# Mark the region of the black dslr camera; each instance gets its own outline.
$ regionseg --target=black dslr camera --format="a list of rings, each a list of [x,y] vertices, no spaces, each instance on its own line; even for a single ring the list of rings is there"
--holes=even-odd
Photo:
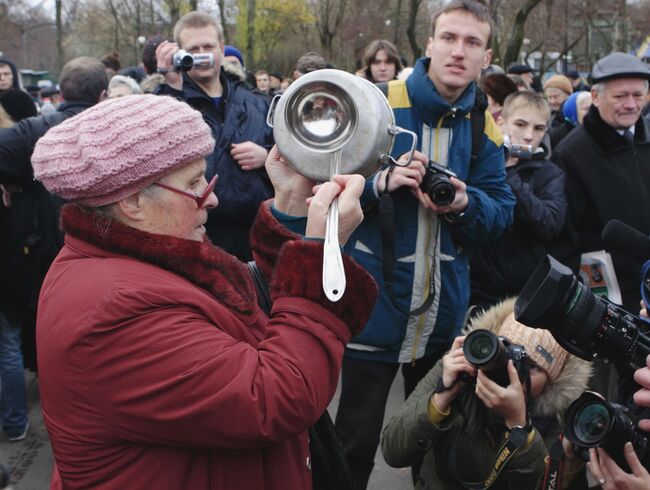
[[[489,330],[477,329],[468,334],[463,342],[463,353],[468,362],[478,369],[482,369],[489,378],[503,387],[507,387],[510,382],[507,367],[508,360],[512,360],[522,382],[528,377],[528,356],[523,346],[510,342],[507,338],[498,336]]]
[[[515,305],[515,318],[520,322],[530,327],[548,329],[560,345],[573,354],[586,360],[598,357],[613,363],[620,369],[635,370],[645,365],[645,360],[650,351],[650,339],[641,330],[646,324],[640,318],[605,299],[597,296],[576,278],[570,269],[548,255],[540,263],[520,293]]]
[[[193,55],[184,50],[179,50],[172,56],[172,66],[175,71],[188,71],[194,68],[210,68],[214,66],[214,57],[212,53],[201,53]]]
[[[584,393],[569,406],[566,412],[565,436],[580,449],[602,447],[624,471],[629,472],[630,470],[623,453],[623,447],[627,440],[631,442],[638,457],[645,468],[650,467],[650,456],[649,445],[647,437],[637,430],[636,425],[628,413],[627,408],[615,403],[608,402],[598,393],[588,391]]]
[[[455,173],[429,159],[426,169],[425,175],[420,185],[421,190],[428,195],[432,202],[439,206],[446,206],[452,203],[455,197],[455,190],[450,180],[450,177],[457,177]]]

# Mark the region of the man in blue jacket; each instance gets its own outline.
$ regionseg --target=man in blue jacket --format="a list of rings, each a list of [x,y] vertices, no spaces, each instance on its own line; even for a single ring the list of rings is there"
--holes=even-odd
[[[212,242],[243,260],[251,260],[248,234],[260,203],[273,196],[273,189],[264,168],[266,157],[273,144],[272,130],[266,123],[269,101],[268,97],[252,93],[241,83],[228,79],[221,69],[224,55],[223,31],[221,25],[206,13],[194,11],[183,16],[174,27],[174,43],[163,41],[156,50],[158,72],[164,74],[165,82],[156,93],[184,99],[188,104],[202,113],[204,119],[211,129],[216,143],[214,153],[207,157],[206,179],[210,180],[216,174],[220,175],[215,191],[219,196],[220,203],[218,207],[209,211],[206,231]],[[194,55],[210,53],[214,56],[214,65],[210,67],[195,67],[184,73],[172,69],[172,57],[180,48]]]
[[[343,366],[341,397],[336,419],[336,426],[359,489],[366,488],[379,439],[387,396],[399,366],[403,366],[406,396],[449,347],[462,328],[469,298],[468,248],[496,238],[511,225],[515,199],[506,183],[502,138],[491,116],[485,112],[484,127],[476,157],[472,159],[472,124],[469,114],[475,103],[477,75],[490,64],[492,29],[488,8],[469,0],[455,0],[443,6],[433,17],[426,58],[418,60],[411,76],[405,81],[388,82],[388,100],[393,108],[397,124],[417,133],[419,150],[410,166],[383,170],[367,181],[364,193],[365,219],[348,243],[353,258],[373,274],[380,287],[381,295],[369,321],[360,335],[352,339],[346,350]],[[429,158],[453,171],[459,178],[450,178],[456,193],[453,202],[445,206],[436,205],[419,187]],[[393,262],[386,275],[386,239],[381,236],[382,219],[377,209],[379,198],[387,190],[394,204]],[[407,141],[398,138],[392,152],[398,156],[407,150]],[[385,280],[390,273],[393,287],[387,289]]]

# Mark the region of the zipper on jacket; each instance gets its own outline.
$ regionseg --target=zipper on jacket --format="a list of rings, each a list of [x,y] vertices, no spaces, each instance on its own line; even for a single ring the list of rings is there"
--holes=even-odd
[[[438,164],[440,144],[439,138],[440,134],[439,132],[445,119],[448,117],[456,118],[457,107],[452,107],[450,111],[441,117],[435,129],[434,146],[434,159]],[[416,329],[411,358],[411,364],[414,366],[417,359],[417,350],[425,323],[427,312],[424,312],[420,317]],[[426,255],[425,266],[426,264],[426,270],[425,283],[428,288],[431,283],[431,277],[432,269],[430,264],[428,255]],[[426,224],[427,241],[430,240],[430,232],[431,224],[427,219]],[[426,248],[428,250],[430,243],[428,242]],[[440,294],[440,291],[436,291],[435,294]],[[433,259],[435,263],[435,253]]]

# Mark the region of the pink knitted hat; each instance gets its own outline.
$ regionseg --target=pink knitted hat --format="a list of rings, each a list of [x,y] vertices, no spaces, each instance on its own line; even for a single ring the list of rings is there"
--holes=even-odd
[[[34,176],[50,191],[66,199],[91,207],[97,207],[116,202],[140,191],[174,170],[213,152],[214,144],[210,129],[203,120],[201,114],[185,103],[168,96],[142,95],[132,95],[104,101],[50,129],[37,143],[32,158]]]

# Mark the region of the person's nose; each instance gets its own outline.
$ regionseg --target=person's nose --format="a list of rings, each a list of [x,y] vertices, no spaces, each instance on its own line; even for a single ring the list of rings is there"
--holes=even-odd
[[[203,205],[203,208],[210,209],[216,208],[217,207],[219,202],[217,197],[215,193],[211,192],[210,194]]]
[[[625,98],[623,102],[623,107],[628,110],[633,110],[637,109],[637,101],[633,94],[631,94],[626,97]]]
[[[465,45],[463,40],[462,39],[458,39],[453,43],[452,48],[452,56],[459,58],[463,58],[465,55]]]

